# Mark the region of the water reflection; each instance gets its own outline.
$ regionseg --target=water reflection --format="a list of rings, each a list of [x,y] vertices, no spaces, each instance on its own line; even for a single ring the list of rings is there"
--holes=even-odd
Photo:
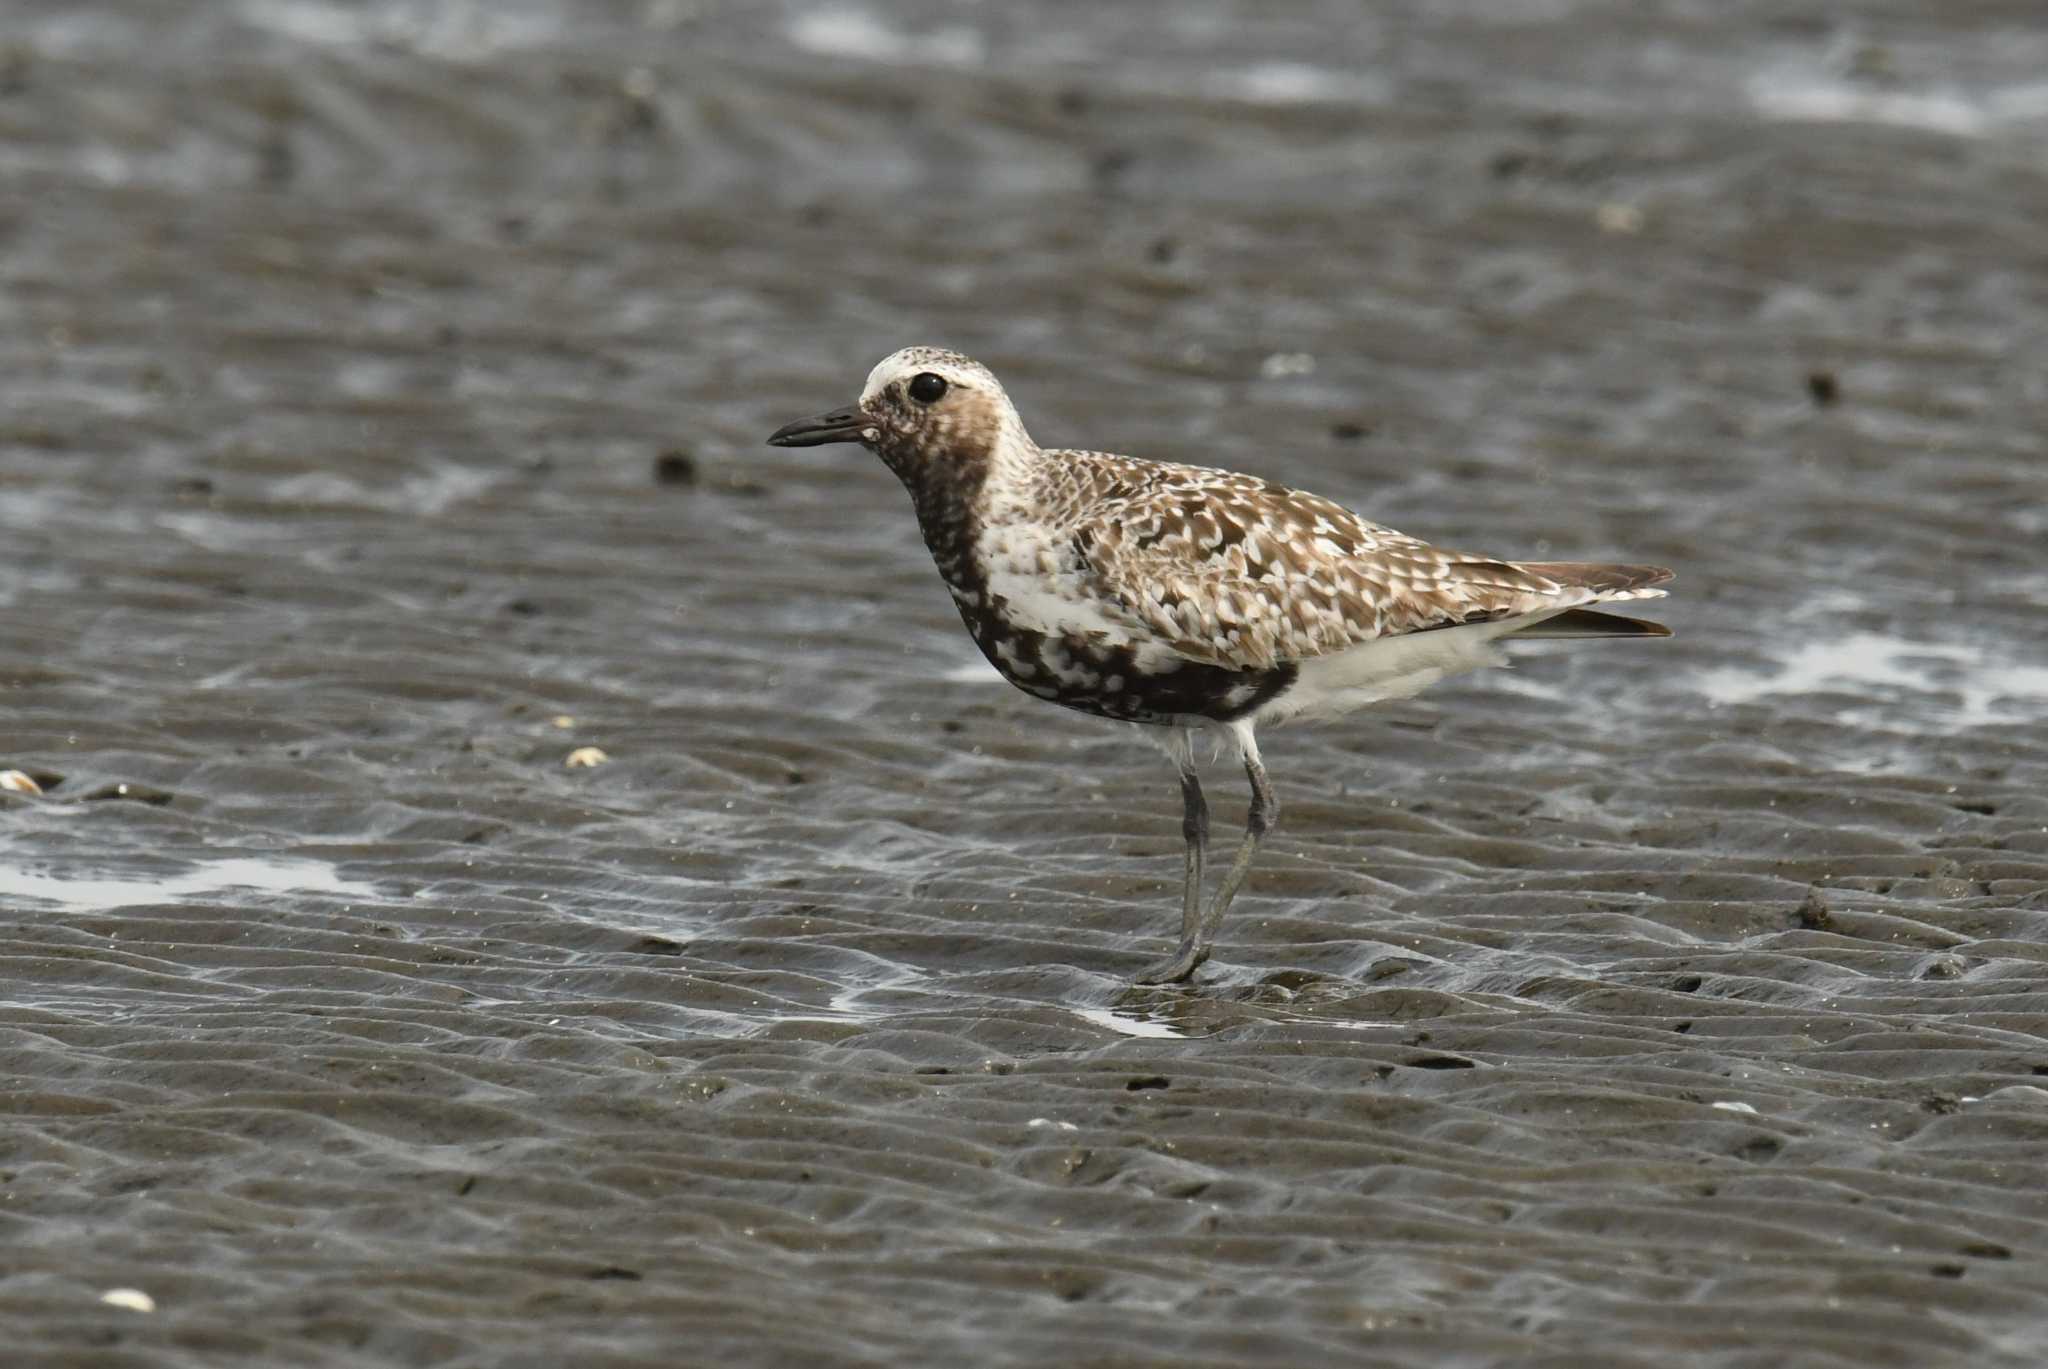
[[[1862,632],[1838,639],[1796,645],[1774,673],[1764,674],[1735,666],[1706,673],[1697,683],[1715,704],[1743,704],[1774,696],[1829,690],[1870,693],[1874,706],[1859,712],[1859,720],[1895,727],[1977,725],[2037,714],[2039,701],[2048,701],[2048,665],[1996,659],[1980,647],[1913,642],[1874,632]],[[1895,707],[1877,692],[1894,689],[1932,697],[1911,700],[1917,707],[1910,711]]]
[[[180,874],[160,876],[62,876],[14,867],[0,867],[0,895],[34,899],[76,910],[99,911],[141,904],[165,902],[228,891],[319,893],[347,897],[374,897],[375,885],[342,878],[330,862],[291,857],[240,856],[205,862]]]

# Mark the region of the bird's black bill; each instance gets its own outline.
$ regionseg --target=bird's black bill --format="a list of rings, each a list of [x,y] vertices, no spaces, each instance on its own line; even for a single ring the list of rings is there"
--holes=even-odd
[[[873,426],[873,421],[857,407],[850,407],[817,416],[798,420],[777,429],[767,440],[769,446],[797,447],[862,441],[862,430]]]

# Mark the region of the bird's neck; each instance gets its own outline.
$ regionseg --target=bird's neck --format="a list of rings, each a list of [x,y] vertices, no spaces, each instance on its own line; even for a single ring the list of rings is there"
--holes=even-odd
[[[878,452],[910,493],[923,537],[943,576],[952,584],[961,588],[978,581],[981,573],[975,562],[975,551],[983,529],[993,523],[1012,521],[1029,505],[1030,492],[1046,458],[1022,429],[1000,431],[989,443],[928,453],[882,447]]]

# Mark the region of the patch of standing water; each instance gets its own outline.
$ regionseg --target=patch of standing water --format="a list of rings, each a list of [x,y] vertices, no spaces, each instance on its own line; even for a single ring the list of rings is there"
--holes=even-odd
[[[68,877],[0,865],[0,895],[32,899],[80,911],[100,911],[142,904],[165,902],[230,890],[329,894],[344,897],[374,897],[377,892],[373,884],[345,879],[327,862],[295,857],[243,856],[204,862],[180,874],[153,877],[91,876]]]
[[[1074,1015],[1094,1025],[1100,1026],[1127,1036],[1142,1038],[1187,1039],[1186,1034],[1165,1021],[1155,1018],[1130,1015],[1106,1008],[1072,1008]]]
[[[1879,44],[1851,44],[1817,58],[1809,52],[1764,66],[1747,80],[1744,91],[1752,107],[1766,119],[1806,122],[1883,124],[1918,129],[1959,137],[1983,137],[2048,119],[2048,84],[2024,73],[2023,54],[2016,53],[2014,79],[1924,84],[1916,90],[1889,67],[1890,59]]]
[[[1828,641],[1811,641],[1794,648],[1774,673],[1762,674],[1733,666],[1706,673],[1697,684],[1715,704],[1742,704],[1769,697],[1821,690],[1902,691],[1944,697],[1919,701],[1920,707],[1905,708],[1892,699],[1875,700],[1881,705],[1858,715],[1858,721],[1908,730],[1980,725],[2037,712],[2020,701],[2048,701],[2048,665],[1993,659],[1980,647],[1911,642],[1877,633],[1863,632]]]

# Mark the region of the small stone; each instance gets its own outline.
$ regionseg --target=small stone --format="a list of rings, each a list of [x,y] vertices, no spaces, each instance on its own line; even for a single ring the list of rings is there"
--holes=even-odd
[[[1814,370],[1806,376],[1806,387],[1813,402],[1820,407],[1828,407],[1838,402],[1840,395],[1839,381],[1834,372],[1826,370]]]
[[[696,461],[688,451],[680,448],[670,448],[659,453],[655,459],[653,469],[655,482],[660,485],[688,487],[697,484],[699,474]]]
[[[156,1303],[150,1295],[139,1289],[122,1287],[107,1290],[102,1293],[99,1300],[105,1304],[140,1313],[153,1313],[156,1309]]]
[[[1633,235],[1641,232],[1645,224],[1645,215],[1641,209],[1632,205],[1615,202],[1601,205],[1596,211],[1595,220],[1601,232],[1612,235]]]
[[[1260,366],[1260,375],[1266,379],[1281,379],[1299,375],[1313,374],[1316,368],[1316,361],[1313,355],[1305,352],[1272,353],[1263,359]]]
[[[40,796],[44,792],[42,787],[34,778],[22,771],[15,769],[0,771],[0,790],[4,790]]]
[[[585,746],[576,749],[567,756],[564,763],[567,768],[593,768],[607,763],[610,759],[606,752],[595,746]]]
[[[130,782],[117,782],[102,786],[81,796],[83,801],[90,802],[103,801],[131,801],[157,806],[164,806],[173,802],[175,796],[171,793],[148,785]]]

